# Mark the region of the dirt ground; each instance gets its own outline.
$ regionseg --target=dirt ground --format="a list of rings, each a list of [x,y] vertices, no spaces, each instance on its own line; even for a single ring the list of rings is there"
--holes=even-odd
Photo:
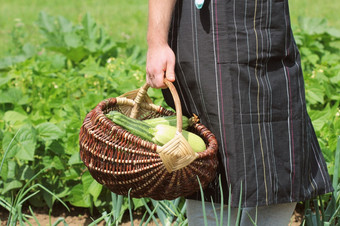
[[[88,225],[100,217],[99,215],[95,216],[91,216],[87,209],[81,208],[71,208],[71,211],[69,212],[63,207],[57,207],[53,209],[51,217],[49,216],[48,209],[33,209],[35,215],[38,221],[41,226],[53,225],[59,218],[63,218],[69,226],[84,226]],[[291,219],[289,226],[298,226],[301,224],[303,217],[303,213],[304,211],[303,206],[298,204]],[[8,212],[1,208],[0,209],[0,226],[7,226]],[[126,226],[131,226],[131,222],[130,222],[128,214],[123,218],[123,222],[119,225]],[[136,213],[134,217],[133,216],[134,221],[134,225],[139,225],[142,215]],[[38,225],[34,219],[30,219],[29,222],[33,225]],[[105,220],[97,224],[99,226],[105,226]],[[152,222],[147,225],[151,226],[155,226],[155,223]],[[62,226],[64,225],[61,221],[58,225]]]
[[[72,226],[86,226],[90,224],[97,219],[99,219],[101,216],[98,214],[91,215],[88,209],[82,208],[76,208],[72,207],[69,212],[62,206],[58,206],[53,208],[51,216],[48,209],[36,208],[32,208],[35,216],[39,224],[33,218],[29,219],[30,224],[34,226],[38,225],[45,226],[52,225],[58,221],[58,219],[63,218],[67,224],[67,225]],[[8,218],[8,212],[4,209],[0,207],[0,226],[6,226]],[[126,226],[131,226],[130,218],[128,212],[123,218],[123,222],[119,225]],[[138,225],[141,221],[142,215],[135,212],[133,217],[134,221],[134,225]],[[104,220],[103,222],[97,223],[98,226],[102,226],[106,225]],[[60,226],[64,226],[63,221],[56,225]],[[151,223],[147,225],[155,226],[155,223],[151,222]],[[29,211],[24,211],[29,215],[31,215]]]

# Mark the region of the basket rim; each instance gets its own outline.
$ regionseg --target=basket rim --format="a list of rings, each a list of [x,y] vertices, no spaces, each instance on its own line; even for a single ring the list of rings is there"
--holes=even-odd
[[[143,139],[133,134],[126,130],[122,127],[116,124],[107,117],[104,112],[109,107],[113,107],[117,105],[120,106],[119,101],[120,97],[111,97],[100,102],[92,111],[100,112],[99,113],[98,117],[101,117],[102,123],[106,123],[112,127],[118,127],[125,131],[126,131],[127,136],[131,137],[132,139],[136,139],[142,141],[141,146],[153,144],[152,145],[155,151],[156,150],[157,144]],[[197,153],[199,156],[199,158],[204,158],[204,156],[209,155],[213,152],[217,152],[218,147],[217,146],[217,141],[214,135],[207,127],[200,123],[196,122],[190,127],[195,130],[204,130],[204,131],[203,136],[198,134],[206,143],[206,150]],[[177,114],[173,111],[157,105],[150,103],[144,103],[140,105],[140,108],[145,108],[146,110],[150,110],[155,111],[157,108],[157,113],[169,115],[173,115]],[[132,104],[132,100],[126,103]],[[128,105],[131,106],[133,105]]]

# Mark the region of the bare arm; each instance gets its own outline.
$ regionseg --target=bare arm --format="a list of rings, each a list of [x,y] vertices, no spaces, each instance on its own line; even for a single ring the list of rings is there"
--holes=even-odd
[[[173,82],[175,79],[174,66],[175,68],[175,56],[168,44],[168,33],[170,25],[172,14],[176,0],[149,0],[149,11],[148,26],[147,39],[148,47],[146,69],[147,74],[146,79],[147,83],[152,87],[157,88],[165,88],[163,80],[164,80],[164,72],[168,80]]]

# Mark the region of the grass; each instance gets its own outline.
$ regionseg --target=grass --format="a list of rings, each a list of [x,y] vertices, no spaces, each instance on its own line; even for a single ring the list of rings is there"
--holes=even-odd
[[[47,1],[43,0],[2,0],[0,10],[0,58],[7,55],[7,48],[10,43],[11,32],[14,26],[24,26],[25,31],[29,31],[24,38],[28,41],[34,44],[41,42],[41,36],[37,34],[38,30],[34,23],[37,20],[39,11],[44,11],[49,14],[56,16],[61,15],[77,24],[85,13],[89,12],[94,18],[108,33],[115,41],[126,40],[130,43],[138,45],[142,48],[146,49],[147,9],[148,0],[114,0],[110,1],[104,0],[84,0],[80,1],[76,0],[51,0]],[[308,0],[290,0],[290,9],[293,26],[297,21],[297,16],[318,17],[325,18],[329,21],[329,25],[340,29],[340,20],[338,20],[338,13],[340,10],[340,3],[333,0],[316,0],[312,2]]]
[[[116,41],[126,40],[130,43],[146,48],[147,11],[147,0],[114,0],[110,1],[102,0],[84,0],[80,1],[76,0],[32,0],[28,1],[24,0],[1,0],[0,15],[0,57],[6,56],[7,47],[10,44],[11,32],[14,26],[23,26],[27,34],[26,40],[34,44],[41,42],[41,35],[37,34],[38,30],[34,23],[38,18],[39,11],[43,11],[54,16],[62,15],[69,20],[77,24],[86,13],[89,13],[100,26],[104,28],[107,33]]]
[[[340,29],[340,20],[338,20],[340,8],[340,2],[332,0],[316,0],[312,1],[308,0],[290,0],[289,3],[290,7],[290,11],[292,23],[293,25],[297,23],[297,19],[299,16],[308,17],[324,18],[327,19],[329,25],[338,29]]]

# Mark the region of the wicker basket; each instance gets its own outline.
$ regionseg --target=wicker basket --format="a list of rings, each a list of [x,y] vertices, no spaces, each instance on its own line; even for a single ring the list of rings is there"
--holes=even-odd
[[[162,148],[151,142],[146,141],[130,133],[107,118],[105,114],[113,110],[119,111],[126,115],[140,119],[146,119],[176,114],[174,112],[153,104],[151,100],[146,93],[149,86],[146,84],[137,91],[130,92],[122,96],[105,100],[99,103],[92,111],[88,113],[81,128],[79,138],[81,159],[85,164],[93,178],[116,194],[124,195],[137,198],[146,197],[152,198],[156,200],[170,200],[179,197],[185,197],[199,190],[198,177],[203,188],[207,186],[215,177],[217,165],[217,142],[214,135],[202,124],[196,123],[189,129],[203,138],[207,145],[207,149],[199,153],[195,153],[194,159],[191,158],[190,162],[178,168],[171,170],[166,168],[159,152],[160,148]],[[181,112],[180,105],[177,93],[174,89],[172,83],[166,82],[171,91],[176,105],[177,118],[181,120]]]

